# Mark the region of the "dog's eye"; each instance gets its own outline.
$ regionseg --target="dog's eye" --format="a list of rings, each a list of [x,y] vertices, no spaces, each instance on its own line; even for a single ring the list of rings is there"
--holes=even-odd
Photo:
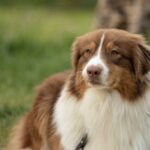
[[[90,56],[91,52],[91,49],[85,49],[84,54],[85,58],[86,57]]]
[[[91,49],[87,49],[86,48],[85,53],[90,53],[91,51]]]
[[[113,56],[120,57],[121,55],[118,51],[117,47],[116,49],[115,47],[113,50],[112,48],[111,55]]]
[[[119,52],[118,52],[114,50],[111,52],[111,55],[120,55]]]

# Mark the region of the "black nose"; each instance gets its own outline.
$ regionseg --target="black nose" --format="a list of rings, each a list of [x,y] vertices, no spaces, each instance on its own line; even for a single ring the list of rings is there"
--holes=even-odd
[[[89,77],[90,78],[94,78],[92,79],[98,78],[102,70],[100,67],[96,66],[89,66],[87,69],[87,73]]]

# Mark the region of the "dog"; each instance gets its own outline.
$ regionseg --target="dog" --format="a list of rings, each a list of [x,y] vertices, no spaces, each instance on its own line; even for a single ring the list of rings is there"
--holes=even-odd
[[[150,1],[148,0],[98,0],[97,6],[96,7],[96,11],[95,28],[117,28],[126,30],[133,33],[144,33],[148,35],[149,34],[150,18]]]
[[[18,124],[15,128],[12,136],[8,145],[8,150],[26,150],[27,148],[33,150],[115,150],[150,150],[150,86],[149,81],[150,59],[150,49],[142,36],[130,33],[122,30],[114,29],[101,29],[86,34],[77,38],[72,47],[72,62],[73,66],[71,71],[58,74],[51,77],[47,80],[39,87],[38,94],[32,109]]]

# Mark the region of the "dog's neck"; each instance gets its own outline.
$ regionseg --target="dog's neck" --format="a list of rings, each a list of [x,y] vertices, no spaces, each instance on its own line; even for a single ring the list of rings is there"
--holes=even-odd
[[[150,144],[147,144],[148,140],[150,137],[150,103],[149,96],[150,98],[150,93],[147,91],[144,96],[140,98],[137,102],[131,103],[128,101],[123,100],[119,93],[115,91],[111,92],[105,91],[100,91],[96,89],[90,89],[86,91],[86,92],[82,102],[80,110],[84,119],[85,127],[87,131],[89,139],[88,148],[87,150],[94,149],[99,150],[97,149],[110,150],[108,149],[115,150],[130,150],[139,149],[139,144],[141,148],[140,150],[145,150],[144,148],[150,146]]]
[[[71,150],[75,148],[86,133],[88,134],[88,142],[85,148],[87,150],[95,149],[96,150],[102,149],[105,150],[137,150],[135,149],[144,150],[149,150],[150,145],[149,141],[150,137],[150,99],[149,101],[150,94],[148,89],[142,97],[135,103],[130,103],[129,101],[123,100],[119,93],[115,91],[109,92],[106,90],[100,90],[93,88],[87,89],[82,99],[79,100],[74,96],[69,93],[67,88],[65,88],[62,93],[56,105],[55,114],[54,119],[55,117],[55,122],[59,132],[62,138],[62,143],[66,150]]]

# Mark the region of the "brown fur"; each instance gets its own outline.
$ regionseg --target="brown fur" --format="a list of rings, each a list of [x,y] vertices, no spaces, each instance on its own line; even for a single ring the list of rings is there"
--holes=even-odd
[[[55,128],[53,124],[52,125],[52,120],[53,108],[63,86],[70,73],[69,72],[65,72],[65,73],[56,74],[48,79],[42,84],[39,86],[38,90],[38,94],[36,98],[31,112],[28,113],[18,124],[14,129],[14,132],[11,137],[11,141],[8,145],[8,150],[19,150],[27,148],[31,148],[33,150],[40,150],[40,148],[44,145],[45,145],[53,150],[59,150],[61,146],[60,147],[59,139],[58,135],[55,134]]]
[[[42,84],[38,89],[38,94],[35,100],[32,110],[22,119],[20,121],[14,130],[14,134],[11,138],[10,142],[8,145],[8,150],[21,150],[26,148],[30,148],[33,150],[39,150],[45,146],[44,150],[50,149],[51,150],[62,150],[59,133],[56,132],[57,130],[52,122],[53,118],[53,113],[55,104],[65,83],[69,83],[69,90],[72,95],[76,96],[79,100],[82,99],[84,92],[88,86],[86,80],[84,80],[82,75],[82,71],[84,67],[91,57],[95,55],[98,47],[103,33],[105,32],[105,39],[102,51],[102,56],[108,66],[110,70],[110,73],[108,81],[110,90],[116,89],[120,94],[124,98],[131,102],[135,101],[144,93],[146,86],[146,79],[144,76],[150,69],[150,54],[149,47],[144,44],[144,40],[141,36],[128,33],[124,31],[111,29],[107,30],[98,30],[79,37],[73,45],[73,52],[72,56],[73,70],[72,72],[67,72],[58,74],[51,77]]]

